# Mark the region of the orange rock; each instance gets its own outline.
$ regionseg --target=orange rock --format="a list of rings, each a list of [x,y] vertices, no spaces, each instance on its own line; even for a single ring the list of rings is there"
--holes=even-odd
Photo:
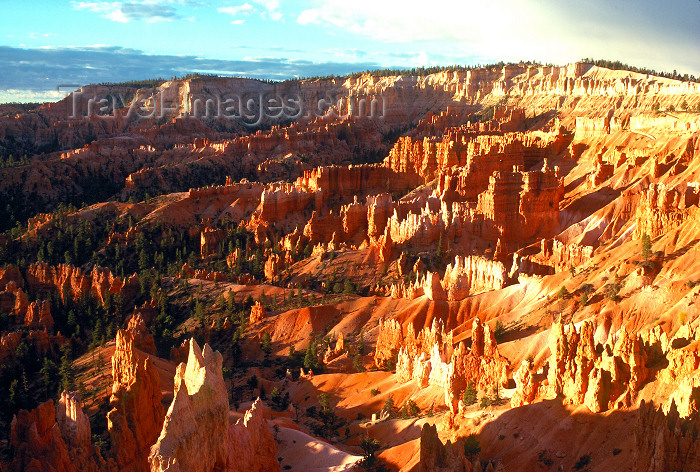
[[[10,443],[15,452],[9,468],[10,472],[53,470],[63,472],[76,472],[77,468],[72,464],[67,446],[63,438],[55,417],[55,408],[52,399],[39,405],[36,409],[31,411],[21,410],[14,416],[11,426],[11,436]]]
[[[263,406],[259,397],[246,412],[244,418],[229,426],[229,467],[225,470],[230,471],[242,470],[256,472],[281,471],[277,456],[277,445],[272,435],[267,421],[263,416]]]
[[[265,263],[264,268],[264,274],[267,280],[273,280],[280,270],[282,265],[282,260],[277,253],[272,253],[268,258]]]
[[[181,470],[196,470],[207,472],[217,470],[231,472],[238,470],[267,471],[280,471],[276,456],[276,445],[265,421],[261,415],[261,404],[256,402],[243,420],[229,426],[228,416],[229,412],[228,397],[222,376],[222,356],[207,345],[201,351],[195,341],[190,340],[188,361],[178,366],[175,376],[175,388],[174,397],[166,416],[161,433],[149,456],[149,462],[152,472],[170,470],[175,466]]]
[[[265,317],[265,308],[261,305],[259,301],[256,301],[254,305],[251,308],[249,319],[250,324],[254,324],[262,321]]]
[[[74,393],[63,391],[56,407],[56,419],[63,438],[69,450],[69,453],[73,463],[78,470],[92,471],[103,470],[105,465],[99,454],[93,450],[90,423],[88,417],[82,410],[82,403]],[[101,465],[101,470],[96,466]]]
[[[93,295],[103,304],[108,293],[114,294],[119,293],[127,300],[133,298],[140,289],[138,278],[135,274],[123,282],[119,277],[114,277],[109,270],[95,266],[90,274],[86,274],[79,268],[63,264],[52,266],[46,263],[39,262],[30,265],[27,270],[27,279],[29,287],[33,290],[56,290],[62,297],[71,296],[75,301],[83,295],[89,293]]]
[[[220,254],[222,250],[219,246],[226,236],[225,231],[221,229],[214,229],[206,227],[201,230],[201,239],[200,248],[201,258],[204,259],[211,255]]]
[[[130,329],[117,331],[115,351],[112,360],[112,371],[113,385],[110,400],[111,410],[107,416],[108,427],[112,443],[112,450],[120,471],[148,471],[148,455],[151,447],[156,441],[163,425],[164,411],[161,402],[160,380],[149,356],[135,346],[135,338],[144,338],[140,331],[141,324],[136,324]]]
[[[495,340],[488,327],[484,327],[478,318],[475,318],[472,331],[472,350],[467,350],[463,342],[453,348],[451,333],[445,333],[442,323],[435,320],[432,326],[421,331],[416,340],[409,329],[397,355],[396,373],[400,381],[405,382],[415,379],[420,387],[424,388],[429,385],[443,388],[446,403],[454,414],[457,410],[460,399],[469,382],[473,381],[481,391],[489,391],[495,386],[506,387],[510,368],[508,360],[499,354]],[[389,332],[393,332],[394,326],[385,322],[380,328],[379,337],[387,336],[382,331],[389,327]]]
[[[63,392],[56,409],[52,400],[42,403],[33,411],[20,410],[12,419],[10,444],[14,453],[8,468],[8,472],[41,471],[72,472],[109,472],[116,470],[111,463],[106,463],[97,451],[93,449],[91,442],[90,425],[87,417],[82,411],[82,405],[73,394]]]
[[[653,402],[646,402],[642,400],[639,410],[637,423],[634,432],[636,443],[634,454],[634,465],[632,471],[693,470],[700,468],[700,443],[694,439],[694,428],[698,418],[698,413],[693,414],[689,419],[681,419],[674,403],[667,414],[660,408],[656,408]]]
[[[52,330],[54,322],[50,312],[50,302],[46,300],[35,302],[31,302],[27,308],[24,323],[25,326],[31,329],[43,329],[48,331]]]
[[[511,407],[514,408],[532,403],[535,399],[539,385],[534,380],[530,368],[530,364],[527,360],[523,360],[519,368],[513,373],[513,377],[515,384],[515,390],[511,398]]]

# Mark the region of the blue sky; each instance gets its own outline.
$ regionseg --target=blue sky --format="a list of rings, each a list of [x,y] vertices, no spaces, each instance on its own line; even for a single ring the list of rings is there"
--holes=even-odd
[[[201,72],[280,79],[297,76],[340,74],[370,68],[528,60],[564,64],[588,57],[621,60],[634,65],[700,75],[700,0],[581,0],[574,2],[558,0],[464,0],[460,1],[360,0],[240,0],[234,1],[180,0],[87,1],[38,0],[34,1],[0,0],[0,101],[57,99],[64,95],[55,91],[58,84],[118,81]]]

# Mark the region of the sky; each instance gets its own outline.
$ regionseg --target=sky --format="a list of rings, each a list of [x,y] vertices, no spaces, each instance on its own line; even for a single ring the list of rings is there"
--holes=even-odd
[[[275,79],[347,73],[387,67],[410,67],[459,64],[469,65],[526,60],[563,65],[588,57],[623,61],[635,66],[700,75],[700,1],[696,0],[426,0],[229,0],[220,1],[190,0],[77,1],[71,0],[0,0],[0,102],[59,100],[71,89],[91,83],[178,76],[193,72]]]

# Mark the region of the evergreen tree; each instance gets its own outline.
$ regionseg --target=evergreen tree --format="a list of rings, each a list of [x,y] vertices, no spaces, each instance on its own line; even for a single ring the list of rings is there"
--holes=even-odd
[[[308,343],[304,359],[304,367],[307,369],[316,369],[320,366],[318,358],[318,354],[316,341],[312,338]]]
[[[644,233],[642,237],[642,256],[645,261],[648,261],[651,255],[652,251],[651,239],[648,233]]]

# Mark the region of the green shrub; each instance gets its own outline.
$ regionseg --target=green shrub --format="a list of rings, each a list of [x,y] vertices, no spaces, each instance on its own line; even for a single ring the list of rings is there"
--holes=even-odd
[[[651,237],[647,234],[649,233],[644,233],[642,237],[642,248],[641,252],[642,258],[647,262],[652,253]]]
[[[504,335],[505,335],[506,329],[504,325],[499,321],[497,321],[495,326],[494,333],[494,337],[499,344],[502,340]]]
[[[396,409],[394,400],[392,395],[389,395],[385,401],[383,408],[383,410],[387,412],[391,418],[392,417],[393,417]]]
[[[477,399],[477,392],[474,381],[469,381],[463,395],[463,399],[464,403],[468,406],[476,403]]]
[[[464,451],[465,455],[470,461],[474,460],[481,450],[480,443],[477,435],[473,433],[465,438],[464,445]]]

